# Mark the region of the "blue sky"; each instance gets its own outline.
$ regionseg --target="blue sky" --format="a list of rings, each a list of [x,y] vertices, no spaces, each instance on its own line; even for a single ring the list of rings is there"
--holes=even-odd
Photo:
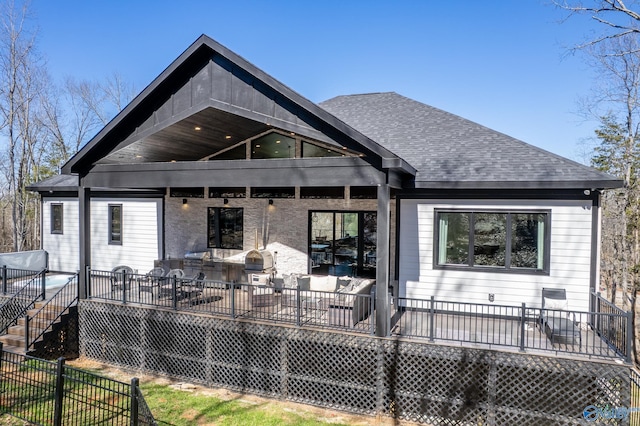
[[[550,151],[583,162],[583,141],[593,135],[596,124],[584,121],[578,114],[577,100],[589,94],[593,75],[579,55],[568,54],[568,48],[584,40],[590,27],[586,17],[559,23],[564,15],[545,0],[380,1],[376,0],[268,1],[235,0],[231,1],[135,1],[70,1],[33,0],[31,9],[39,27],[38,45],[48,62],[50,73],[59,82],[66,75],[87,79],[101,79],[116,71],[141,91],[201,34],[208,35],[315,103],[344,94],[392,91],[456,114]]]

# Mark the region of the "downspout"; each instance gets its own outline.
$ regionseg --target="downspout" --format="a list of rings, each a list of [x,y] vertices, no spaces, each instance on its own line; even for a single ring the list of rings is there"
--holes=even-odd
[[[601,210],[600,205],[601,199],[601,195],[600,191],[591,191],[594,196],[591,207],[592,211],[591,249],[592,247],[590,266],[590,285],[589,306],[590,312],[595,312],[595,302],[591,294],[599,292],[600,274],[600,269],[601,233]]]

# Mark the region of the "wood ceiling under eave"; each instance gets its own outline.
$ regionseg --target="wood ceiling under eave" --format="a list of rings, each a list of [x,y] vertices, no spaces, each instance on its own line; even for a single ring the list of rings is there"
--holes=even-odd
[[[117,150],[100,160],[97,164],[118,164],[178,161],[195,161],[219,151],[270,129],[269,125],[213,108],[207,108],[163,129],[137,140],[133,135],[123,148]]]

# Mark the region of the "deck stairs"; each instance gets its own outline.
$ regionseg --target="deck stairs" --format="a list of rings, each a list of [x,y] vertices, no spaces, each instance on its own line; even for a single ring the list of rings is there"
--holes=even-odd
[[[58,315],[59,310],[49,310],[45,312],[40,312],[39,318],[29,320],[25,317],[32,318],[38,314],[47,301],[37,301],[34,308],[27,311],[26,316],[18,319],[17,324],[8,328],[6,334],[0,336],[0,340],[3,350],[15,353],[28,355],[38,350],[40,345],[46,341],[51,337],[57,335],[75,312],[75,307],[66,310],[62,315]],[[25,344],[25,336],[27,332],[31,334],[40,336],[35,342],[31,342],[29,351],[26,351]],[[28,322],[28,332],[27,329],[27,320]]]

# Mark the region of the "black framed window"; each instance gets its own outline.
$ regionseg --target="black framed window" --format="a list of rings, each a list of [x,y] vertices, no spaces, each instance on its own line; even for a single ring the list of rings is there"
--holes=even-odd
[[[246,198],[246,187],[210,187],[209,190],[209,195],[208,193],[209,198]]]
[[[122,204],[108,204],[108,243],[112,245],[121,245],[123,241],[122,237]]]
[[[342,187],[300,187],[300,199],[345,199],[345,188],[341,186]]]
[[[250,194],[250,198],[295,198],[295,187],[251,187]]]
[[[191,187],[187,188],[170,188],[170,197],[185,198],[204,198],[204,187]]]
[[[238,249],[243,250],[243,208],[208,207],[208,248]]]
[[[63,234],[63,215],[64,213],[63,204],[59,203],[54,203],[56,204],[51,204],[51,234]]]
[[[468,268],[529,273],[549,273],[550,245],[550,211],[436,211],[434,263],[438,268]]]

